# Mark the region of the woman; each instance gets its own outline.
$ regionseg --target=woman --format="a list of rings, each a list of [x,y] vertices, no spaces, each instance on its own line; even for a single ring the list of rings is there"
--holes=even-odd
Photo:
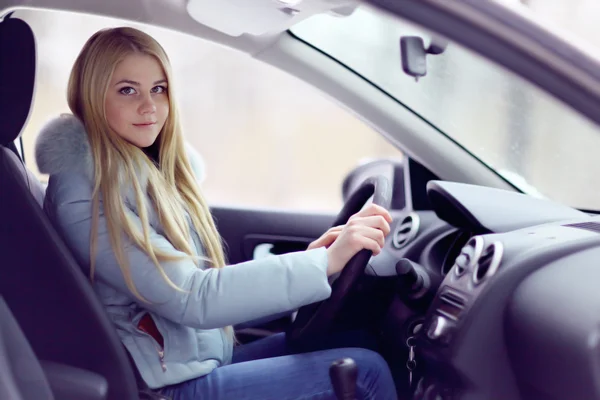
[[[346,226],[334,228],[312,243],[307,251],[273,257],[226,267],[222,244],[207,205],[196,182],[199,166],[195,153],[185,146],[171,86],[171,68],[163,48],[150,36],[132,28],[118,28],[99,31],[86,42],[73,67],[68,86],[68,104],[73,114],[59,117],[44,128],[35,146],[39,170],[50,175],[44,208],[80,262],[88,270],[95,289],[147,386],[176,399],[333,399],[327,371],[331,362],[342,357],[354,357],[359,365],[358,398],[395,399],[394,384],[384,361],[375,353],[362,349],[341,349],[286,356],[287,350],[266,349],[267,344],[234,347],[232,324],[293,310],[331,295],[327,277],[341,271],[350,258],[363,247],[378,254],[389,231],[390,214],[380,207],[370,206],[353,217]]]

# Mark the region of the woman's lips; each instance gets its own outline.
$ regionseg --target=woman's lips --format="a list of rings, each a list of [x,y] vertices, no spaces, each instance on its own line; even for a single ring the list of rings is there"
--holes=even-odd
[[[155,122],[147,122],[149,123],[133,124],[133,125],[137,127],[146,127],[151,126],[157,123]]]

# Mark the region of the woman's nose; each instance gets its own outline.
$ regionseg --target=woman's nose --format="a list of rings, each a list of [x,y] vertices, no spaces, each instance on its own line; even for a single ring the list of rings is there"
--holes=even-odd
[[[139,107],[140,114],[144,114],[153,113],[156,111],[156,106],[151,96],[144,96]]]

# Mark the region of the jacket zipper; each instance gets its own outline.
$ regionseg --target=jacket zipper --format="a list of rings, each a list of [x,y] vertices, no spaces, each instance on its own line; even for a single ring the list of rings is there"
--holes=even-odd
[[[157,352],[163,372],[165,372],[167,369],[165,361],[165,355],[164,348],[160,346],[160,345],[152,336],[145,332],[137,328],[136,329],[137,331],[143,335],[150,338],[150,339],[153,343]]]
[[[158,350],[159,357],[161,364],[161,365],[163,372],[166,372],[167,369],[166,364],[164,358],[164,349],[160,348],[162,349]]]
[[[153,336],[142,330],[137,327],[137,323],[135,324],[134,325],[134,329],[139,333],[149,338],[153,342],[155,349],[156,350],[158,354],[161,367],[164,373],[165,371],[166,373],[167,368],[165,360],[165,354],[164,349],[156,340]],[[156,326],[156,321],[155,324]],[[158,330],[158,325],[157,328]]]

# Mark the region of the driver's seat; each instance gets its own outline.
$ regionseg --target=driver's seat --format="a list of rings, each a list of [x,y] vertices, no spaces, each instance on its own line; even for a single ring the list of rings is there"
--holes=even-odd
[[[92,372],[104,378],[108,384],[108,394],[102,398],[113,400],[138,399],[135,377],[124,349],[110,321],[87,280],[59,235],[48,220],[39,203],[43,195],[40,185],[26,169],[17,154],[10,148],[19,135],[28,117],[33,94],[35,71],[35,42],[32,30],[24,21],[12,17],[9,13],[0,23],[0,106],[0,294],[12,312],[36,355],[42,361]]]

